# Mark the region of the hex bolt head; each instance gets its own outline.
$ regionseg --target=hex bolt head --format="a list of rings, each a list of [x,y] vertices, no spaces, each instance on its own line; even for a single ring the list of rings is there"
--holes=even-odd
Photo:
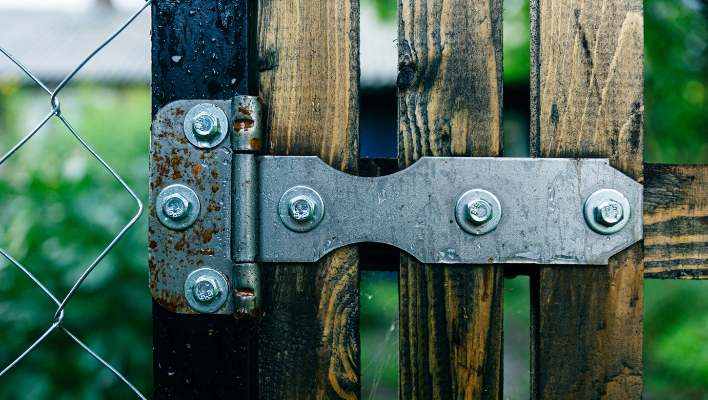
[[[631,209],[630,204],[626,197],[621,193],[612,189],[600,189],[591,194],[585,201],[583,213],[587,224],[594,231],[603,235],[609,235],[620,231],[626,226],[631,216]]]
[[[196,221],[199,216],[201,209],[200,201],[198,196],[194,190],[187,186],[180,184],[172,184],[162,189],[158,194],[155,200],[154,208],[157,219],[166,227],[173,230],[183,230],[188,228]]]
[[[324,218],[326,212],[326,208],[322,198],[316,190],[306,186],[294,186],[287,190],[281,197],[278,204],[278,214],[282,223],[290,230],[296,232],[307,232],[316,228]]]
[[[466,208],[467,218],[472,224],[477,225],[481,225],[486,223],[492,219],[493,213],[493,208],[491,204],[485,200],[480,198],[477,198],[467,203]]]
[[[228,134],[229,128],[229,120],[223,109],[212,103],[201,103],[194,106],[188,111],[184,117],[183,126],[183,131],[188,141],[197,148],[205,149],[209,149],[217,147],[224,141]]]
[[[484,235],[496,229],[502,217],[502,209],[498,198],[492,193],[486,190],[480,189],[473,189],[466,192],[459,197],[455,206],[455,218],[460,228],[466,232],[473,235]]]
[[[162,209],[164,214],[170,219],[174,221],[182,219],[186,217],[189,213],[190,205],[189,200],[179,193],[175,193],[168,196],[164,199],[164,201]]]
[[[220,132],[219,121],[217,117],[214,114],[207,111],[203,111],[198,113],[193,119],[192,128],[195,135],[202,140],[207,139],[219,133]]]
[[[224,275],[218,271],[214,269],[206,267],[202,267],[191,272],[187,277],[184,284],[184,292],[185,300],[194,311],[201,313],[212,313],[217,311],[222,308],[230,296],[229,285]]]
[[[202,276],[197,278],[192,289],[193,295],[196,300],[203,303],[207,303],[213,301],[220,293],[218,285],[215,279],[211,277],[207,276]]]
[[[617,224],[622,220],[623,216],[623,212],[622,205],[616,201],[612,200],[603,201],[603,202],[596,206],[594,210],[595,220],[599,223],[605,226],[609,227],[613,226]]]
[[[288,210],[289,214],[295,221],[300,222],[307,222],[313,220],[315,216],[316,210],[316,205],[315,200],[306,195],[300,195],[293,197],[290,201]]]

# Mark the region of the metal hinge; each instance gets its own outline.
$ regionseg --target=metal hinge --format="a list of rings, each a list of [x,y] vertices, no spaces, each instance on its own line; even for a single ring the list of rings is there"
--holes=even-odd
[[[492,263],[583,264],[606,265],[609,258],[642,238],[642,186],[609,165],[606,159],[438,158],[426,157],[401,172],[377,178],[356,177],[334,170],[316,157],[256,156],[261,149],[260,104],[255,97],[239,96],[230,101],[175,101],[159,111],[153,125],[151,169],[150,260],[152,297],[174,312],[204,312],[254,314],[258,309],[258,262],[314,262],[332,250],[352,243],[375,242],[393,245],[425,263],[483,264]]]

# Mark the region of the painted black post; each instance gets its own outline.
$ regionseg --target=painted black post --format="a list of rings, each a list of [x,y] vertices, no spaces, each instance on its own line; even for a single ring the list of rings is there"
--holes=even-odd
[[[179,99],[227,99],[236,94],[253,94],[255,85],[249,83],[249,77],[256,77],[248,71],[253,65],[253,46],[248,45],[255,19],[250,15],[256,8],[246,0],[153,0],[152,12],[152,114],[171,101]],[[256,355],[257,351],[254,321],[238,320],[230,316],[173,314],[153,302],[153,343],[154,399],[179,399],[220,398],[249,399],[257,397]]]

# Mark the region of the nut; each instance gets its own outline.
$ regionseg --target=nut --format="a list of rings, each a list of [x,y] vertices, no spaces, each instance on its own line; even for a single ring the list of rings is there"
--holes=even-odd
[[[164,214],[171,220],[179,220],[184,218],[188,215],[190,204],[188,200],[182,195],[178,193],[174,193],[174,194],[167,196],[164,200],[162,209]]]
[[[219,133],[220,131],[219,122],[217,117],[208,111],[199,112],[194,118],[192,125],[193,131],[196,136],[201,139],[207,139]]]
[[[492,219],[493,209],[491,204],[485,200],[478,198],[467,203],[466,208],[467,218],[472,224],[477,225],[481,225],[491,220]]]
[[[623,212],[622,205],[616,201],[612,200],[608,200],[603,202],[596,206],[594,210],[595,220],[599,223],[605,226],[610,227],[615,225],[621,221],[623,217]]]
[[[307,222],[313,220],[315,216],[316,210],[316,205],[314,200],[308,196],[304,195],[300,195],[292,198],[289,203],[289,214],[295,221],[300,222]]]

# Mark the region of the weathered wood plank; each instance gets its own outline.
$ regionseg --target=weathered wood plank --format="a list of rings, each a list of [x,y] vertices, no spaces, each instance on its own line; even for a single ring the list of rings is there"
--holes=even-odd
[[[297,0],[293,1],[261,0],[259,4],[258,51],[260,66],[260,92],[267,106],[265,122],[269,153],[283,155],[316,155],[334,167],[352,173],[356,173],[358,158],[359,5],[357,0]],[[354,246],[334,251],[317,265],[264,265],[262,279],[265,316],[260,330],[260,398],[265,399],[318,399],[333,398],[356,399],[360,396],[359,361],[359,336],[358,251]]]
[[[502,8],[500,0],[484,1],[442,1],[400,0],[399,5],[399,165],[407,167],[422,156],[499,156],[501,151],[502,69]],[[449,266],[421,264],[402,253],[400,267],[400,377],[401,399],[494,399],[502,397],[502,302],[503,268],[494,266]]]
[[[644,194],[644,278],[687,279],[708,279],[708,165],[672,165],[646,164],[644,168],[645,185]]]
[[[584,0],[532,0],[532,29],[536,30],[532,44],[532,125],[532,153],[540,157],[609,157],[613,166],[642,182],[643,44],[642,4],[641,0],[622,0],[607,2]],[[610,260],[610,267],[563,266],[559,267],[543,266],[532,280],[532,351],[532,394],[536,399],[590,399],[603,398],[640,399],[642,391],[642,344],[643,268],[642,245],[638,243]]]

